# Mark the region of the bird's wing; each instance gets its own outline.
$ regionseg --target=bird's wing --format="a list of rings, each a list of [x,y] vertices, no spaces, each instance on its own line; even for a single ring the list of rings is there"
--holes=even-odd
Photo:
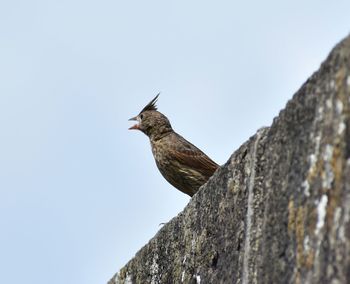
[[[214,172],[219,166],[204,153],[199,149],[195,146],[179,135],[177,134],[178,138],[182,143],[172,143],[171,148],[172,146],[172,153],[175,159],[179,161],[183,165],[195,169],[209,176],[211,176]]]

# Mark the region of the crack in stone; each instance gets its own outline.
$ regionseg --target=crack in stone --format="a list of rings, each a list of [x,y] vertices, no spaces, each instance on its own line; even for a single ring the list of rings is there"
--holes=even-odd
[[[258,146],[262,135],[265,129],[260,129],[257,133],[256,140],[253,147],[253,151],[250,163],[250,174],[248,182],[248,197],[247,206],[246,229],[246,234],[244,242],[244,254],[242,274],[242,284],[246,284],[250,283],[249,278],[249,266],[250,244],[250,233],[252,225],[253,209],[253,205],[254,195],[253,191],[255,182],[255,177],[256,155]]]

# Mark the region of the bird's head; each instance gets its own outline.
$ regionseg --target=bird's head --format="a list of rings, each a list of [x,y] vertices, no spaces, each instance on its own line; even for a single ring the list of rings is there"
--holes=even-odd
[[[146,134],[150,139],[154,139],[156,140],[162,137],[168,133],[173,131],[170,123],[166,116],[161,113],[157,111],[156,102],[158,98],[159,93],[153,100],[144,107],[138,115],[128,120],[135,121],[139,122],[128,129],[131,130],[139,130]]]

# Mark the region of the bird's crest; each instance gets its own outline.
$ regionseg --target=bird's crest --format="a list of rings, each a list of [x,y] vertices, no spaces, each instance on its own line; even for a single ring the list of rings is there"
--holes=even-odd
[[[158,93],[155,98],[150,101],[142,110],[140,113],[140,114],[146,111],[156,111],[157,109],[156,103],[158,98],[160,94],[161,93]]]

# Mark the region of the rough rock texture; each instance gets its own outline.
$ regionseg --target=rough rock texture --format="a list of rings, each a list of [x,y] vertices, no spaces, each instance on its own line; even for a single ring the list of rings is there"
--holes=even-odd
[[[166,224],[149,243],[138,252],[134,258],[111,279],[109,283],[285,283],[350,283],[350,36],[337,45],[320,68],[301,88],[274,121],[270,128],[261,129],[235,152],[226,164],[222,166],[191,200],[183,212]]]

